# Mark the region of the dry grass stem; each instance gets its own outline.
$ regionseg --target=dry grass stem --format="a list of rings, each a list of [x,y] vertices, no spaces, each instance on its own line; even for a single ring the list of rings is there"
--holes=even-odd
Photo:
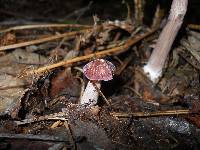
[[[69,39],[73,38],[77,35],[84,32],[88,31],[90,29],[82,29],[84,30],[70,32],[57,35],[54,35],[49,37],[38,39],[25,42],[21,43],[13,44],[12,45],[2,46],[0,47],[0,51],[3,51],[13,49],[22,47],[31,45],[36,44],[38,44],[50,41],[56,40],[62,38]]]
[[[124,113],[115,113],[117,112],[109,113],[115,117],[122,118],[137,117],[153,117],[162,116],[179,115],[185,115],[190,114],[190,112],[187,108],[186,110],[168,110],[164,111],[150,112],[140,112]]]
[[[0,30],[0,34],[3,33],[13,31],[21,30],[30,29],[45,28],[88,28],[92,27],[88,25],[72,24],[38,24],[36,25],[27,25],[17,26],[6,29]]]

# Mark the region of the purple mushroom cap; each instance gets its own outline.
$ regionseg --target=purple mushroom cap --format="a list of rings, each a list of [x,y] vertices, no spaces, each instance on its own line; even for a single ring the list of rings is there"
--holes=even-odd
[[[99,81],[103,80],[104,81],[108,81],[113,79],[113,74],[115,70],[115,66],[110,62],[106,60],[102,59],[96,59],[86,64],[83,68],[83,72],[86,77],[90,80],[94,80]]]

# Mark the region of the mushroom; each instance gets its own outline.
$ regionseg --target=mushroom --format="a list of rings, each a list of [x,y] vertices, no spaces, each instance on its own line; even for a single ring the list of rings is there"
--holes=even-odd
[[[92,106],[96,104],[98,99],[99,93],[97,89],[97,88],[100,89],[101,87],[101,81],[108,81],[113,79],[113,74],[115,70],[115,66],[110,62],[106,60],[102,59],[96,59],[86,64],[83,68],[83,72],[86,77],[90,80],[87,85],[85,89],[83,94],[80,99],[80,104],[83,105]]]
[[[148,62],[143,68],[144,72],[148,74],[149,78],[155,83],[157,82],[159,78],[162,74],[163,68],[165,64],[167,57],[172,45],[179,30],[182,24],[187,8],[188,0],[173,0],[171,7],[170,14],[168,18],[167,24],[166,24],[161,33],[153,51],[150,57]]]

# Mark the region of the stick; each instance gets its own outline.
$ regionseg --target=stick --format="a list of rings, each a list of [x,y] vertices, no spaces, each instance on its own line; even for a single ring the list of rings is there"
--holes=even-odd
[[[46,38],[38,39],[34,40],[21,43],[14,44],[5,46],[1,46],[0,49],[0,51],[8,50],[16,48],[18,48],[30,45],[43,43],[46,42],[51,41],[65,37],[66,39],[70,39],[75,37],[75,35],[88,31],[90,29],[82,29],[84,30],[77,31],[66,33],[61,34],[57,35],[54,35]]]
[[[92,27],[88,25],[72,24],[38,24],[36,25],[27,25],[17,26],[6,29],[0,30],[0,34],[3,33],[12,31],[21,30],[30,29],[45,28],[88,28]]]
[[[124,45],[117,47],[105,50],[95,53],[87,55],[74,58],[69,60],[63,61],[47,66],[42,67],[35,70],[27,71],[25,74],[25,76],[44,72],[48,70],[49,70],[62,66],[70,65],[71,64],[82,61],[90,59],[94,57],[99,58],[106,56],[112,55],[114,53],[121,53],[127,51],[128,48],[134,44],[145,38],[153,33],[158,29],[156,28],[144,34],[144,35],[132,38],[129,39]]]
[[[163,116],[178,115],[185,115],[190,114],[190,112],[187,108],[186,110],[168,110],[164,111],[150,112],[140,112],[124,113],[115,113],[117,112],[109,113],[112,115],[119,118],[123,118],[136,117],[152,117]]]

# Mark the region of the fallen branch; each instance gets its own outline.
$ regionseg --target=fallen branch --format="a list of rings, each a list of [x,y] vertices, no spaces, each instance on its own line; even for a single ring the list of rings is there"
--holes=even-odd
[[[62,66],[70,65],[71,64],[86,60],[90,59],[94,57],[96,58],[100,58],[105,56],[109,56],[113,54],[114,53],[121,53],[127,51],[128,48],[134,44],[135,44],[143,39],[147,37],[153,33],[158,29],[156,28],[140,36],[133,37],[127,40],[127,41],[124,45],[117,47],[105,50],[95,53],[83,56],[80,56],[69,60],[63,61],[53,64],[39,68],[35,70],[27,71],[24,76],[29,75],[36,74],[44,72],[48,70],[48,71],[55,68]]]

